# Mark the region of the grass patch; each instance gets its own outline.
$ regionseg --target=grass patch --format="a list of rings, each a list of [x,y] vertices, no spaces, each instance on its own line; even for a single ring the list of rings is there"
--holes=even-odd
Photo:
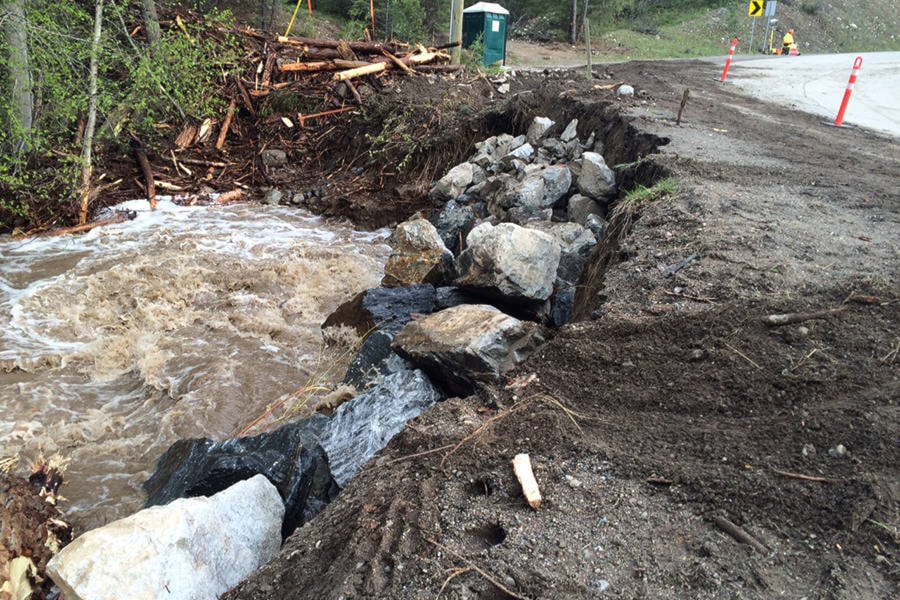
[[[678,190],[678,185],[674,178],[669,177],[659,181],[649,188],[640,184],[634,189],[626,193],[622,203],[627,205],[640,206],[666,198],[674,196]]]

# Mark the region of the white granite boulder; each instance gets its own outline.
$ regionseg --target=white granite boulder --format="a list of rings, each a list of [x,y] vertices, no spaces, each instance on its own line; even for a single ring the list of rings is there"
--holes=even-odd
[[[281,545],[281,529],[284,507],[278,491],[263,475],[256,475],[210,497],[179,499],[167,505],[152,507],[79,536],[49,562],[47,570],[67,600],[153,600],[161,598],[200,600],[217,598],[276,555]]]

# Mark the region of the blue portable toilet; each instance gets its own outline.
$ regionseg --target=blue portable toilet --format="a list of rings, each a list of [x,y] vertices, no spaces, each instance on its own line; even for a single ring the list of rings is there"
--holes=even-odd
[[[507,26],[509,11],[496,3],[479,2],[463,10],[463,47],[468,49],[481,35],[483,40],[483,65],[505,64]]]

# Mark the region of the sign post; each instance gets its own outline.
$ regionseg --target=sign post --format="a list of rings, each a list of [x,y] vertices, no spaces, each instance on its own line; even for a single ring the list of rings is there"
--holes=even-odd
[[[763,41],[762,50],[763,53],[767,53],[766,44],[771,52],[771,39],[769,33],[771,28],[774,36],[774,26],[777,22],[777,19],[773,18],[776,12],[777,2],[776,0],[770,0],[765,3],[763,16],[766,17],[766,30],[765,37]]]
[[[765,0],[750,0],[748,10],[748,15],[754,19],[752,22],[751,33],[749,46],[751,53],[753,49],[753,41],[755,29],[756,18],[762,15],[765,4]]]

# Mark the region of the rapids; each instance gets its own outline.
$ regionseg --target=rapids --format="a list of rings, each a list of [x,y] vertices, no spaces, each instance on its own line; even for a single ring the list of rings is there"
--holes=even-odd
[[[277,401],[301,389],[331,368],[334,361],[325,354],[319,325],[336,306],[359,291],[378,285],[388,253],[386,229],[366,234],[289,208],[251,204],[187,207],[163,200],[153,212],[144,201],[131,201],[114,208],[136,211],[136,219],[75,235],[0,240],[0,458],[20,456],[19,474],[26,474],[29,460],[59,453],[69,462],[61,507],[80,532],[135,512],[145,501],[139,485],[150,475],[159,456],[178,438],[209,437],[218,440],[232,437]]]

